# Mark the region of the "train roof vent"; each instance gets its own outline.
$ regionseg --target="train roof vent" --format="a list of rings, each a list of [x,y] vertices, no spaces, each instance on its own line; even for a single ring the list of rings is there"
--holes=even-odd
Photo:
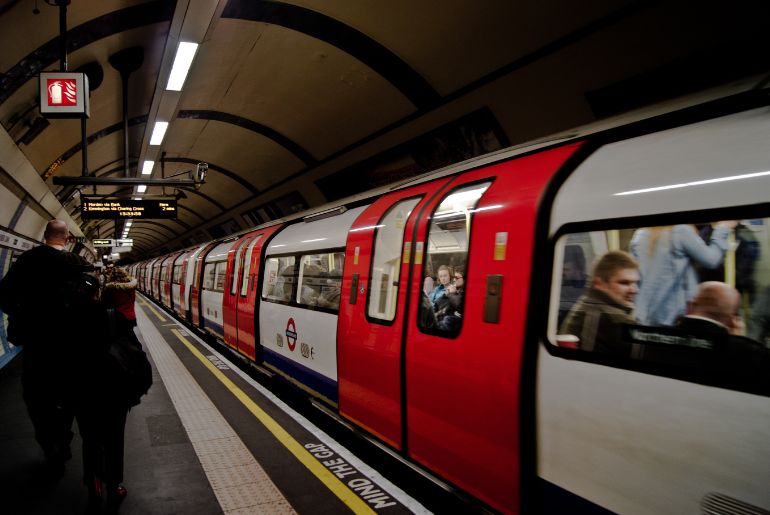
[[[338,207],[326,210],[303,217],[303,222],[310,222],[319,220],[331,217],[340,215],[346,212],[347,208],[344,206],[340,206]]]

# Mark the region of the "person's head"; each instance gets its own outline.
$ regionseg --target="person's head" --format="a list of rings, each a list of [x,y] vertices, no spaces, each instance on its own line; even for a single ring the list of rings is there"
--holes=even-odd
[[[689,308],[689,314],[706,318],[716,321],[724,325],[731,330],[735,329],[740,320],[739,310],[740,306],[740,293],[733,287],[725,283],[716,281],[708,281],[699,285],[696,295],[692,301]]]
[[[66,245],[69,235],[69,231],[65,222],[54,218],[47,223],[44,235],[45,242],[50,245]]]
[[[579,281],[585,279],[585,273],[586,265],[584,252],[579,245],[567,245],[564,249],[564,255],[562,279],[566,281]]]
[[[450,281],[450,272],[449,268],[445,265],[441,265],[438,270],[438,280],[442,285],[447,286]]]
[[[463,288],[464,286],[464,274],[463,270],[459,268],[455,268],[453,276],[454,280],[454,285],[458,288]]]
[[[592,285],[594,289],[601,291],[608,295],[611,299],[619,304],[630,308],[634,308],[634,300],[638,290],[638,285],[640,278],[638,262],[629,254],[622,251],[610,251],[602,256],[596,264],[593,271]]]

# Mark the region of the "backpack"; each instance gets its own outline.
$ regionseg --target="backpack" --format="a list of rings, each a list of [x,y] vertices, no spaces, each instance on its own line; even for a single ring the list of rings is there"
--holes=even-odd
[[[111,340],[109,352],[109,356],[115,376],[114,378],[118,395],[129,408],[137,405],[153,384],[152,369],[146,354],[139,344],[126,335],[121,334],[116,330],[115,311],[109,308],[110,332]]]

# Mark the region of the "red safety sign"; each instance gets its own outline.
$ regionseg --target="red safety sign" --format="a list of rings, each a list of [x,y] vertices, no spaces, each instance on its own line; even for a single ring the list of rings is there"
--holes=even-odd
[[[74,79],[60,78],[47,78],[47,106],[76,106],[78,98],[77,93],[77,81]]]

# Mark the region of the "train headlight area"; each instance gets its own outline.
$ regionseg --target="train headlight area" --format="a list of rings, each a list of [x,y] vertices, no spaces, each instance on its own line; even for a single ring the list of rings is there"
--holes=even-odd
[[[232,513],[427,513],[465,506],[462,511],[477,511],[461,499],[415,479],[415,473],[381,455],[372,447],[310,405],[302,413],[279,398],[233,362],[227,350],[209,345],[191,330],[175,322],[162,308],[147,298],[138,297],[136,307],[139,336],[154,365],[154,383],[149,393],[129,412],[125,441],[125,483],[130,492],[120,509],[121,513],[180,513],[193,514]],[[82,513],[87,497],[82,485],[79,437],[73,438],[73,456],[61,478],[49,478],[21,401],[19,360],[0,374],[4,429],[0,440],[3,513]],[[329,433],[309,419],[328,423]],[[410,489],[425,497],[426,503],[405,491]],[[345,443],[347,437],[355,453]],[[380,472],[381,466],[391,478]]]

